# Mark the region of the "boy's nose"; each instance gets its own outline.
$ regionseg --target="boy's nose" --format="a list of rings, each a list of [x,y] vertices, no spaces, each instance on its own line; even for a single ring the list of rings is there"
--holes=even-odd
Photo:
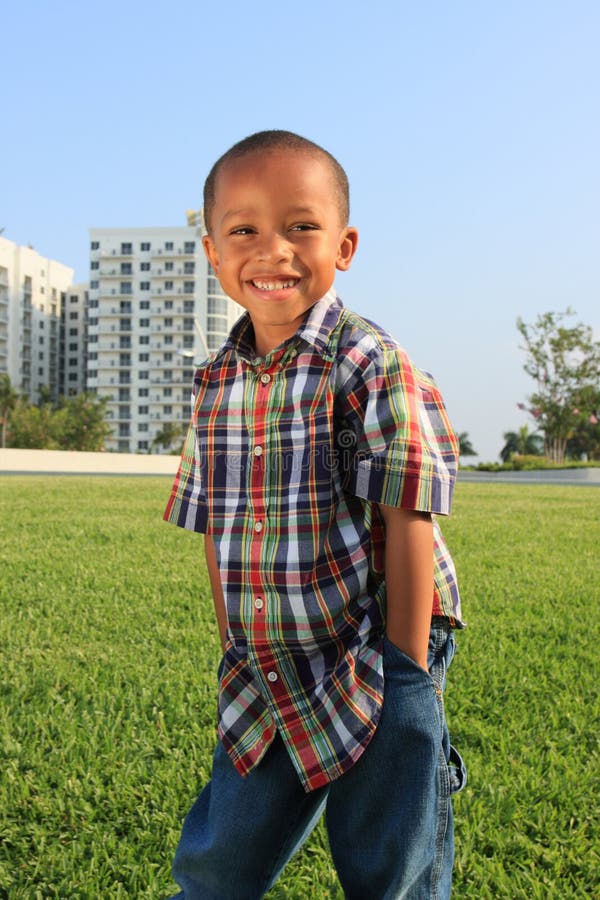
[[[267,234],[263,234],[261,240],[257,249],[258,253],[258,259],[262,261],[277,262],[289,259],[292,254],[291,248],[289,242],[285,236],[277,232]]]

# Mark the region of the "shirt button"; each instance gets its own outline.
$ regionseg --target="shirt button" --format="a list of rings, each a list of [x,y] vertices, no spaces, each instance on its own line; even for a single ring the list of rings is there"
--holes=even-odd
[[[268,384],[271,380],[271,375],[265,372],[260,376],[260,380],[263,385],[264,385]]]
[[[276,672],[272,671],[267,674],[267,678],[269,682],[274,683],[278,680],[278,676]]]
[[[256,445],[254,449],[254,455],[258,457],[262,455],[263,451],[263,447],[259,445]]]
[[[258,610],[262,610],[264,606],[264,601],[261,597],[257,597],[254,602],[255,608]]]
[[[262,531],[263,527],[263,523],[259,521],[255,523],[254,528],[254,529],[256,533],[260,533]]]

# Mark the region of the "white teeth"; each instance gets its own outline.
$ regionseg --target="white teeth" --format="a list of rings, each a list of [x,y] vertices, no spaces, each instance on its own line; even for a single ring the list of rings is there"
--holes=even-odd
[[[292,279],[293,280],[279,281],[265,281],[253,280],[253,285],[260,290],[271,291],[294,287],[296,280]]]

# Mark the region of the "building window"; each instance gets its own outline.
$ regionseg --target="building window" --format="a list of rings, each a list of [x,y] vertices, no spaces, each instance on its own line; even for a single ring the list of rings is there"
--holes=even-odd
[[[147,344],[146,345],[150,343],[150,336],[148,335],[141,335],[139,338],[139,344],[143,345]]]
[[[120,304],[119,309],[121,313],[131,313],[132,311],[132,305],[131,301],[120,301]]]
[[[90,244],[90,248],[92,251],[97,250],[99,249],[100,245],[99,241],[92,241]]]
[[[165,352],[163,356],[163,362],[172,362],[173,357],[173,353],[171,352]]]
[[[163,380],[167,382],[172,381],[172,371],[170,370],[163,370]]]
[[[138,395],[140,398],[149,396],[149,389],[147,388],[139,388],[138,391]]]
[[[150,319],[148,318],[141,318],[139,322],[140,327],[145,328],[150,326]]]
[[[168,242],[165,242],[165,250],[168,251],[172,251],[173,249],[173,242]]]
[[[76,367],[78,364],[78,359],[76,358],[71,358],[73,357],[69,358],[68,363],[70,367]]]
[[[165,271],[172,272],[174,269],[174,263],[171,261],[167,261],[164,265]]]
[[[72,320],[77,320],[78,318],[78,311],[71,311],[69,314],[69,319]]]
[[[79,333],[77,328],[70,328],[69,331],[69,336],[77,336],[78,334]]]
[[[132,288],[132,284],[129,282],[120,282],[120,295],[130,295],[133,293]]]
[[[172,395],[172,388],[168,387],[165,387],[163,391],[163,396],[166,397],[171,397]]]
[[[171,300],[166,300],[164,304],[165,311],[166,310],[172,310],[174,306],[174,302]]]
[[[170,405],[164,405],[163,408],[163,415],[168,416],[172,415],[172,406]]]
[[[150,301],[148,300],[143,300],[141,301],[140,302],[140,310],[149,310],[150,308]]]
[[[139,286],[140,290],[145,291],[151,290],[150,289],[150,282],[144,281],[140,282]]]
[[[99,285],[99,281],[97,280],[91,280],[90,283],[90,288],[91,290],[98,289]]]
[[[164,289],[169,291],[173,290],[173,281],[165,281],[164,285]]]
[[[44,338],[45,337],[41,336],[39,338],[39,344],[42,345],[44,344]]]
[[[98,270],[99,268],[99,261],[91,261],[90,266],[91,270]],[[72,302],[77,301],[77,297],[73,298],[72,296],[71,301]]]
[[[68,376],[68,381],[72,382],[76,382],[78,378],[76,371],[75,373],[71,372]],[[88,370],[88,377],[91,378],[95,378],[96,376],[96,371],[92,370]],[[42,374],[42,372],[39,373]]]
[[[137,445],[139,451],[147,451],[148,449],[148,441],[146,440],[139,440]]]
[[[131,319],[127,318],[121,318],[119,321],[119,329],[122,331],[131,331]]]
[[[131,337],[127,335],[121,335],[119,342],[119,347],[122,349],[127,349],[131,348]]]
[[[122,262],[120,266],[120,270],[121,274],[126,275],[131,275],[132,273],[132,263],[128,262]]]
[[[151,250],[151,246],[150,242],[142,242],[140,245],[140,251],[143,252],[147,252]]]
[[[139,362],[148,362],[149,360],[149,353],[145,352],[144,353],[140,353],[138,357]]]
[[[78,349],[78,343],[76,342],[71,342],[73,343],[69,343],[69,348],[68,348],[70,352],[76,352]]]
[[[173,337],[170,335],[166,335],[164,338],[164,344],[167,345],[172,345],[173,343]]]
[[[183,309],[184,313],[193,313],[194,311],[194,301],[192,300],[184,300],[183,305]]]
[[[195,263],[192,261],[185,261],[184,264],[184,274],[194,274],[195,270]]]
[[[148,380],[149,378],[149,371],[145,370],[139,372],[139,379],[142,380]]]
[[[184,245],[184,253],[187,254],[191,254],[195,253],[195,242],[185,242]]]
[[[148,432],[149,428],[148,423],[139,423],[138,426],[138,432]]]
[[[140,271],[150,271],[151,267],[151,266],[150,262],[142,262],[140,265]]]
[[[132,253],[132,243],[128,242],[124,242],[122,243],[121,244],[121,255],[131,255]]]
[[[185,281],[184,284],[184,293],[187,294],[193,294],[194,292],[195,286],[195,282],[193,281]]]
[[[138,414],[141,415],[147,415],[149,412],[149,406],[147,405],[142,405],[138,406]]]
[[[166,317],[164,320],[164,326],[165,328],[169,328],[173,327],[173,318],[171,317]]]
[[[98,324],[98,318],[94,317],[90,317],[89,320],[89,324],[90,326],[94,326]]]
[[[97,360],[98,356],[98,353],[94,351],[95,352],[89,352],[88,355],[88,360]]]
[[[88,336],[88,343],[97,343],[98,341],[98,335],[96,334],[91,334],[89,335]],[[73,329],[71,330],[74,334],[78,334],[77,329]]]

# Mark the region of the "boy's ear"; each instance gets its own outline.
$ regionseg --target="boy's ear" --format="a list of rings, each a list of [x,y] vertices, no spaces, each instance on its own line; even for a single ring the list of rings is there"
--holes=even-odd
[[[358,230],[354,227],[348,226],[341,233],[337,259],[336,260],[336,268],[341,271],[345,271],[349,269],[352,260],[357,248],[358,242]]]
[[[219,258],[217,250],[213,240],[209,235],[206,235],[202,238],[202,242],[206,257],[207,257],[216,275],[219,273]]]

